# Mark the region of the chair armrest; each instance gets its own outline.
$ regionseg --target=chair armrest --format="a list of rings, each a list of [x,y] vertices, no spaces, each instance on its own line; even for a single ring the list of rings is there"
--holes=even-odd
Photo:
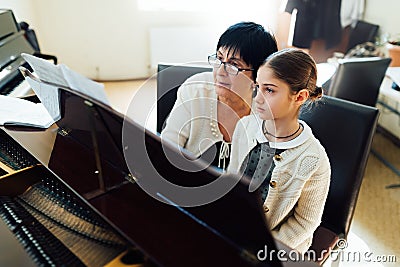
[[[306,253],[311,253],[308,255],[314,255],[315,253],[315,261],[320,265],[322,265],[329,256],[331,251],[335,248],[338,240],[339,240],[339,236],[335,233],[328,229],[322,226],[319,226],[314,233],[312,244],[308,252]]]

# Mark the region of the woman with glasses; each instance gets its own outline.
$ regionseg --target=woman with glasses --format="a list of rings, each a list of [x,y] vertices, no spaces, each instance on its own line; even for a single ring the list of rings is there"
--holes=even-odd
[[[177,99],[161,134],[162,138],[166,138],[191,152],[195,157],[200,157],[215,166],[224,169],[228,166],[230,155],[230,144],[237,121],[242,117],[250,114],[252,103],[252,93],[258,68],[266,57],[277,50],[276,42],[273,36],[260,25],[252,22],[241,22],[231,26],[221,35],[216,48],[216,53],[208,57],[209,64],[213,67],[213,71],[196,74],[188,79],[178,90]]]
[[[250,192],[260,187],[268,224],[274,237],[289,246],[303,253],[310,247],[314,231],[320,223],[330,183],[330,163],[324,148],[314,136],[311,129],[305,122],[298,119],[300,107],[306,102],[320,99],[322,95],[322,89],[316,86],[317,74],[316,65],[313,59],[306,53],[298,49],[284,49],[271,55],[259,69],[257,77],[257,94],[254,99],[254,111],[259,114],[252,114],[241,119],[238,123],[232,141],[232,156],[228,171],[235,173],[244,174],[252,178],[250,185]]]

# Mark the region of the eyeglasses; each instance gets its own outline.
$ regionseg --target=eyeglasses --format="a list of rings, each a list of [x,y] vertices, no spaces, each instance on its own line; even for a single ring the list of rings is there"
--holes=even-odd
[[[224,69],[228,74],[237,76],[239,72],[248,71],[252,71],[255,69],[243,68],[238,68],[238,67],[233,65],[226,62],[224,62],[217,58],[216,54],[215,54],[208,56],[208,63],[212,66],[216,68],[219,68],[222,64],[224,65]]]

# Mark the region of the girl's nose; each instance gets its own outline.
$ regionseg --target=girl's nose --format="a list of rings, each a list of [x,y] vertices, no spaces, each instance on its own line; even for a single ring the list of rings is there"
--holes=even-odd
[[[258,87],[255,87],[253,92],[253,96],[254,100],[258,103],[262,103],[264,102],[264,98],[260,91]]]

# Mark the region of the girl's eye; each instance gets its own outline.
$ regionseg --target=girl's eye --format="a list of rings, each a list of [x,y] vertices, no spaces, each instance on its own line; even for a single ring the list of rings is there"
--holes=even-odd
[[[264,91],[267,93],[273,93],[274,91],[274,90],[268,87],[265,87]]]

